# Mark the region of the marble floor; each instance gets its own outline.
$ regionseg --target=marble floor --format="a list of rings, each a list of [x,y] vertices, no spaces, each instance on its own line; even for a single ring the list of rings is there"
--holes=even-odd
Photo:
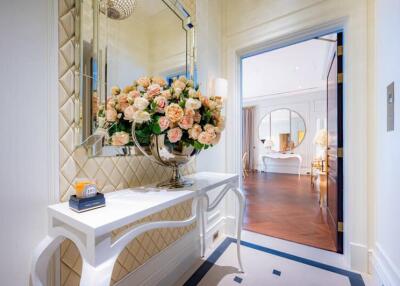
[[[362,275],[346,270],[344,256],[327,251],[317,249],[244,231],[244,242],[242,246],[242,257],[245,273],[239,273],[236,252],[236,245],[234,239],[228,238],[223,238],[206,254],[207,260],[199,260],[193,268],[184,275],[176,285],[195,286],[193,285],[210,286],[260,285],[281,286],[360,286],[365,285],[370,286],[374,285],[369,275]]]

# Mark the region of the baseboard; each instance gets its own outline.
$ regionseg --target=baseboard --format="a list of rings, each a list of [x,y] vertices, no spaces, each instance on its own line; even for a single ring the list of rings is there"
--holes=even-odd
[[[375,248],[373,252],[373,275],[375,276],[379,286],[383,285],[384,286],[395,286],[400,285],[400,271],[399,267],[395,265],[392,261],[387,255],[382,248],[377,242]]]
[[[355,270],[359,272],[366,273],[368,272],[368,248],[366,245],[355,243],[351,243],[349,244],[350,250],[350,254],[351,262],[350,260],[351,268],[351,269]]]
[[[136,270],[128,275],[115,285],[119,286],[146,285],[150,286],[159,285],[165,286],[174,285],[179,278],[196,262],[200,255],[200,244],[198,230],[196,228],[179,240],[174,243],[163,251],[150,259]]]

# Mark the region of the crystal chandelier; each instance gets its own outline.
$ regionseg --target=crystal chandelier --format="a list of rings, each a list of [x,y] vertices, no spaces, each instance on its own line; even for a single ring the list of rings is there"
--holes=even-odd
[[[105,0],[101,2],[100,11],[108,17],[115,20],[122,20],[128,18],[133,12],[136,5],[136,0]]]

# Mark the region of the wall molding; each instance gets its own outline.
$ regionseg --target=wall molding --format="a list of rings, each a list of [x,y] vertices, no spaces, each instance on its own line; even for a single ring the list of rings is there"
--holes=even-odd
[[[400,268],[394,264],[387,254],[382,248],[379,243],[376,243],[373,251],[372,252],[372,265],[373,269],[372,270],[373,274],[380,285],[389,286],[393,286],[400,285]]]

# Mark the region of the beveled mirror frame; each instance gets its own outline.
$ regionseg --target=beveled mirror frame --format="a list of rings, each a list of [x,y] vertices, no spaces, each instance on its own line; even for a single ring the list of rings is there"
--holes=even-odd
[[[302,144],[305,140],[307,133],[307,125],[305,120],[301,114],[295,110],[285,107],[281,107],[283,108],[277,108],[269,111],[266,115],[262,116],[258,123],[258,132],[257,136],[260,142],[264,139],[260,138],[260,134],[259,130],[262,123],[265,118],[269,116],[270,118],[270,134],[271,132],[271,114],[274,112],[281,110],[288,110],[290,115],[290,122],[292,117],[291,116],[292,112],[297,114],[302,120],[304,124],[304,135],[305,133],[303,140],[296,146],[292,149],[289,151],[291,152],[301,146]],[[280,151],[275,151],[281,153],[290,152],[288,151],[284,151],[286,152]]]
[[[74,110],[74,122],[73,127],[75,148],[83,146],[88,152],[89,157],[111,157],[120,156],[143,155],[135,146],[114,146],[104,145],[103,136],[92,134],[86,137],[83,133],[84,116],[83,103],[83,75],[81,63],[83,62],[82,25],[83,10],[81,8],[83,0],[76,0],[75,25],[75,59]],[[196,24],[192,17],[179,0],[160,0],[170,8],[182,21],[183,28],[186,32],[186,77],[193,80],[197,85],[196,66]],[[93,15],[94,19],[98,19],[100,11],[99,6],[101,0],[93,0],[93,6],[98,7]],[[97,63],[98,47],[98,43],[93,43],[97,48],[94,58]],[[93,28],[95,34],[98,27],[98,20]],[[97,64],[97,68],[96,72],[100,77],[99,69],[101,64]],[[96,80],[101,83],[101,77]]]

